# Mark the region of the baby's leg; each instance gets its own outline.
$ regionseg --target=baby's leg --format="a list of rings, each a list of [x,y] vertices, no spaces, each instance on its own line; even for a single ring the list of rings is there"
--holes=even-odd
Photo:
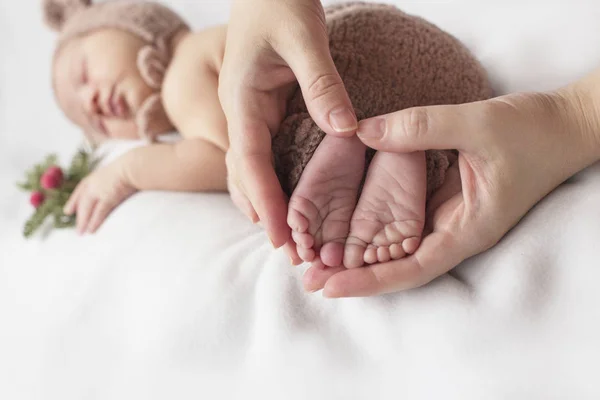
[[[398,154],[378,152],[370,165],[360,199],[352,216],[349,233],[344,250],[343,265],[348,268],[360,267],[365,263],[370,264],[398,259],[415,252],[419,245],[424,227],[427,181],[425,152]]]
[[[297,245],[298,254],[305,261],[313,261],[318,254],[324,264],[330,266],[341,266],[344,253],[344,248],[350,227],[350,220],[354,212],[359,186],[364,173],[366,147],[356,136],[349,138],[338,138],[328,135],[323,139],[305,168],[290,199],[288,215],[288,223],[292,230],[292,236]]]

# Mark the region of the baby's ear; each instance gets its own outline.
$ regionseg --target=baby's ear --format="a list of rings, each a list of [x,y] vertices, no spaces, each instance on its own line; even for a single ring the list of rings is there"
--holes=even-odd
[[[45,21],[50,28],[56,31],[60,31],[68,19],[75,13],[80,10],[90,6],[92,0],[43,0],[43,12]]]

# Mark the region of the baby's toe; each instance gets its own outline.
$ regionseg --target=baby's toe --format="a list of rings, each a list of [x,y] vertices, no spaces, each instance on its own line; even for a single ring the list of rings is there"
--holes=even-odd
[[[377,247],[373,246],[374,245],[369,245],[365,251],[364,254],[364,262],[367,264],[374,264],[378,262],[378,260]]]
[[[343,260],[343,265],[348,269],[360,267],[364,265],[364,261],[365,245],[354,243],[349,243],[347,242],[344,249]]]
[[[341,265],[343,260],[344,254],[344,246],[342,243],[334,242],[327,242],[320,250],[320,257],[322,261],[326,266],[331,267],[337,267]]]
[[[405,239],[402,243],[402,247],[404,251],[408,254],[412,254],[417,250],[419,246],[421,241],[421,237],[413,237]]]
[[[315,258],[316,254],[314,250],[311,248],[306,248],[298,246],[297,250],[299,256],[303,261],[308,262],[312,262]]]
[[[315,242],[313,236],[307,233],[301,233],[294,230],[292,232],[292,238],[296,244],[300,247],[308,248],[312,248],[313,247]]]
[[[386,246],[381,246],[377,248],[377,261],[381,263],[387,262],[391,260],[390,249]]]
[[[406,253],[400,244],[394,243],[389,246],[389,250],[391,259],[396,260],[400,259],[406,256]]]
[[[292,230],[296,232],[303,233],[307,232],[309,226],[309,222],[307,218],[301,213],[294,208],[290,207],[288,211],[288,216],[287,221],[288,225]]]

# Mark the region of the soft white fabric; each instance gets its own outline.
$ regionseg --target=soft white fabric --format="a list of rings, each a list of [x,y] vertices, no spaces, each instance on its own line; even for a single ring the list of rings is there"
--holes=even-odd
[[[289,267],[284,255],[271,249],[263,232],[238,213],[225,195],[142,193],[119,208],[95,237],[80,238],[68,230],[26,242],[18,236],[23,222],[31,212],[25,196],[15,191],[13,184],[30,165],[52,150],[68,157],[79,140],[78,132],[63,119],[53,101],[48,76],[53,37],[41,27],[38,1],[0,1],[0,9],[0,347],[0,399],[272,399],[585,399],[600,398],[597,374],[600,355],[600,265],[596,251],[600,237],[600,165],[593,166],[566,183],[544,200],[494,249],[471,260],[422,289],[370,299],[324,300],[320,294],[304,294],[299,283],[303,269]],[[593,1],[480,1],[396,2],[406,10],[423,15],[463,39],[485,64],[500,92],[554,88],[578,77],[600,63],[600,5]],[[171,1],[197,28],[226,20],[229,1]]]

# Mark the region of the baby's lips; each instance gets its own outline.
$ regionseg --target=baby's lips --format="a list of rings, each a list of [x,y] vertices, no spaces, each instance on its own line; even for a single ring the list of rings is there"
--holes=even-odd
[[[126,118],[129,112],[129,108],[123,96],[121,95],[114,95],[110,102],[111,111],[114,116],[121,118]]]

